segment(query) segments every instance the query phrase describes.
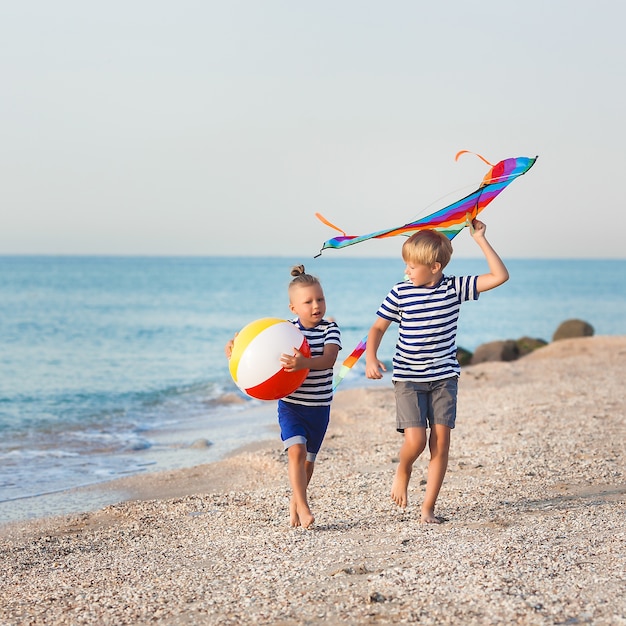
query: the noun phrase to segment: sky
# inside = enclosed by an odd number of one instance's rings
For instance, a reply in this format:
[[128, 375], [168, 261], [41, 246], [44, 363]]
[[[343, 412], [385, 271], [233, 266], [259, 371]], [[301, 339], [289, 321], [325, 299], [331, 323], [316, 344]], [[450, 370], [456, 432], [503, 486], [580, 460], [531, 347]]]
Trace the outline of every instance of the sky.
[[[471, 154], [454, 161], [458, 150], [472, 150], [493, 163], [508, 157], [539, 155], [534, 168], [513, 183], [481, 214], [489, 240], [503, 258], [626, 258], [620, 224], [625, 207], [622, 184], [626, 163], [626, 41], [623, 35], [626, 4], [617, 0], [529, 0], [519, 3], [485, 0], [420, 1], [320, 0], [312, 2], [293, 0], [108, 0], [102, 3], [79, 0], [0, 1], [0, 255], [27, 254], [76, 255], [201, 255], [313, 257], [335, 232], [314, 218], [317, 211], [352, 235], [399, 226], [464, 196], [477, 187], [489, 167]], [[403, 237], [367, 242], [323, 255], [399, 257]], [[466, 228], [453, 241], [456, 256], [481, 255]]]

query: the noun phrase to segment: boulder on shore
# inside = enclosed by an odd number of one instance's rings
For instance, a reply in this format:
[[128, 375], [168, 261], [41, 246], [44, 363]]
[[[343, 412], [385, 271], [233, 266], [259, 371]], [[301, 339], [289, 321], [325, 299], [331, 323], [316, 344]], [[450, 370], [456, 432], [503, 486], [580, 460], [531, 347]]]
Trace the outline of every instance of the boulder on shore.
[[[504, 340], [488, 342], [478, 346], [473, 354], [462, 348], [457, 349], [457, 358], [461, 366], [472, 365], [490, 361], [512, 361], [529, 354], [542, 347], [547, 346], [548, 342], [542, 339], [524, 336], [516, 340]], [[554, 333], [552, 341], [564, 339], [594, 336], [594, 329], [592, 325], [585, 321], [577, 319], [572, 319], [562, 322]]]
[[520, 356], [518, 347], [516, 342], [511, 340], [489, 342], [478, 346], [471, 358], [470, 363], [473, 365], [489, 361], [511, 361], [516, 360]]
[[457, 359], [461, 367], [471, 364], [472, 353], [469, 351], [459, 346], [456, 353]]
[[552, 339], [554, 341], [565, 339], [594, 336], [594, 329], [592, 325], [585, 321], [578, 319], [570, 319], [561, 323], [555, 332]]
[[518, 338], [516, 341], [520, 357], [524, 356], [532, 352], [537, 349], [547, 345], [548, 342], [542, 339], [537, 338], [525, 337]]

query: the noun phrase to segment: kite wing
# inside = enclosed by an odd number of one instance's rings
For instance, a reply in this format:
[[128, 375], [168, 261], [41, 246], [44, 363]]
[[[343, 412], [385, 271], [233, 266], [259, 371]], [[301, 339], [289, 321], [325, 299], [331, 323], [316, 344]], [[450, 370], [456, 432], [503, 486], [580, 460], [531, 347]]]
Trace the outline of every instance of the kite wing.
[[[479, 188], [467, 196], [429, 215], [399, 227], [379, 231], [359, 236], [349, 236], [342, 230], [331, 223], [318, 213], [315, 215], [325, 224], [339, 231], [343, 235], [327, 240], [323, 245], [318, 256], [322, 254], [323, 250], [330, 248], [338, 249], [371, 239], [379, 239], [401, 235], [409, 236], [421, 230], [428, 229], [440, 231], [451, 240], [467, 225], [498, 195], [514, 180], [528, 171], [538, 158], [519, 157], [506, 159], [492, 166], [484, 178]], [[462, 151], [455, 155], [457, 159], [462, 154], [468, 151]], [[476, 155], [490, 165], [483, 157]]]

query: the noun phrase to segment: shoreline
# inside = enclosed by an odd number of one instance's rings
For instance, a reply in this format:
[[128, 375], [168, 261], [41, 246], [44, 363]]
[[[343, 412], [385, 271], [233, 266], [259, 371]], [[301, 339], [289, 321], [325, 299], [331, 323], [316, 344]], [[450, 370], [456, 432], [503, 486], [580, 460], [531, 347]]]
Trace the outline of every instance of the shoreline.
[[148, 460], [140, 459], [136, 454], [134, 461], [143, 461], [144, 471], [102, 479], [96, 479], [77, 485], [8, 499], [0, 502], [0, 526], [11, 523], [22, 523], [50, 517], [57, 517], [74, 513], [96, 510], [104, 506], [131, 498], [136, 484], [138, 489], [150, 483], [150, 477], [213, 463], [254, 446], [259, 441], [271, 440], [278, 428], [275, 422], [275, 407], [268, 403], [245, 408], [241, 411], [228, 416], [239, 429], [244, 422], [249, 422], [258, 439], [254, 439], [248, 434], [225, 437], [219, 433], [215, 446], [213, 441], [207, 443], [207, 428], [197, 422], [187, 423], [179, 431], [179, 437], [184, 438], [189, 442], [185, 445], [174, 445], [169, 453], [184, 456], [173, 459], [177, 466], [171, 467], [167, 458], [158, 460], [166, 466], [156, 470], [157, 463], [150, 459], [155, 454], [147, 449]]
[[[229, 439], [218, 435], [216, 446], [211, 442], [206, 448], [203, 442], [207, 441], [207, 430], [198, 423], [185, 424], [185, 437], [189, 443], [185, 446], [176, 446], [176, 452], [186, 454], [182, 462], [178, 458], [176, 467], [151, 468], [135, 473], [97, 480], [78, 485], [0, 501], [0, 529], [6, 524], [25, 523], [41, 519], [62, 517], [66, 515], [95, 511], [105, 506], [135, 498], [146, 499], [153, 497], [172, 497], [178, 488], [187, 494], [191, 484], [202, 490], [202, 483], [194, 480], [199, 468], [209, 467], [223, 460], [275, 442], [282, 448], [277, 420], [275, 403], [268, 402], [246, 407], [242, 411], [227, 415], [236, 428], [241, 430], [246, 423], [254, 430], [254, 437], [249, 434], [233, 434]], [[380, 381], [364, 381], [353, 388], [346, 384], [345, 389], [381, 386]], [[201, 460], [203, 456], [208, 456], [207, 460]], [[207, 469], [203, 473], [211, 474]]]
[[6, 574], [0, 583], [0, 623], [42, 623], [83, 624], [166, 624], [307, 623], [386, 624], [415, 621], [426, 624], [538, 624], [571, 623], [626, 624], [624, 503], [626, 499], [624, 378], [626, 374], [626, 336], [599, 336], [554, 342], [514, 362], [488, 362], [463, 368], [459, 388], [459, 413], [452, 439], [449, 467], [435, 511], [445, 520], [440, 526], [418, 523], [428, 454], [417, 460], [409, 490], [409, 507], [403, 512], [392, 505], [389, 494], [401, 439], [396, 430], [392, 387], [339, 390], [333, 405], [331, 422], [311, 484], [311, 505], [317, 521], [312, 531], [288, 528], [289, 487], [286, 460], [278, 437], [257, 442], [222, 460], [188, 469], [137, 475], [107, 483], [107, 488], [124, 486], [131, 498], [96, 511], [6, 524], [0, 528], [0, 542]]

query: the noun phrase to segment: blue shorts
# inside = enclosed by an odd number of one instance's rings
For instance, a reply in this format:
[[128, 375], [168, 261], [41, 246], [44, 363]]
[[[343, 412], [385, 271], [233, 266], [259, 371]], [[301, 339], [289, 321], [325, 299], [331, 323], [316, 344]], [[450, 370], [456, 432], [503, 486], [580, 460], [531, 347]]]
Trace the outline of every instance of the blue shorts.
[[330, 406], [309, 406], [291, 403], [283, 400], [278, 400], [278, 419], [281, 431], [281, 437], [285, 450], [295, 444], [305, 444], [307, 452], [307, 461], [314, 462], [322, 444], [329, 423], [330, 413]]
[[458, 377], [454, 377], [428, 382], [393, 381], [396, 401], [396, 421], [397, 431], [403, 433], [405, 428], [413, 427], [432, 428], [434, 424], [440, 424], [453, 429], [455, 425], [457, 401]]

